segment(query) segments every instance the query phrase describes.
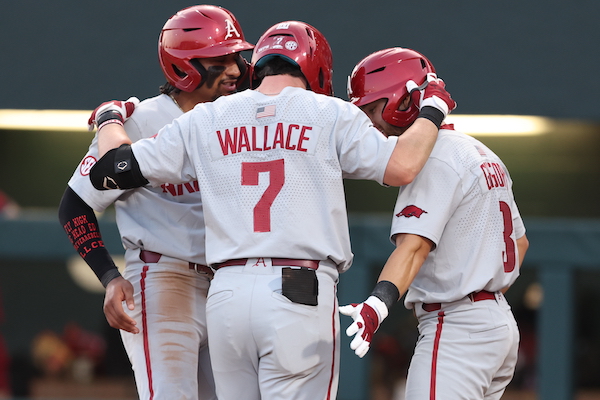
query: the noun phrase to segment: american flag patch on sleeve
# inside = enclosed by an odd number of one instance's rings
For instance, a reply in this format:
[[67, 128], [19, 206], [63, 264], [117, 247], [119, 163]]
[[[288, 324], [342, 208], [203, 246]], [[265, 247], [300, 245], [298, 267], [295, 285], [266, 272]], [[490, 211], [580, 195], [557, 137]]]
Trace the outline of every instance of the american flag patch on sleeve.
[[269, 106], [265, 106], [257, 108], [256, 115], [256, 119], [266, 117], [275, 116], [276, 106], [274, 105], [267, 105]]

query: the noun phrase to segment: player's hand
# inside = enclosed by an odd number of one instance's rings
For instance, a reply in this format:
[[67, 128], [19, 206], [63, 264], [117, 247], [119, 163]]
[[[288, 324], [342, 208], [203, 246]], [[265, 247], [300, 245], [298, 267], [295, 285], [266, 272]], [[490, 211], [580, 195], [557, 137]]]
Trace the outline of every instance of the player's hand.
[[121, 115], [122, 121], [120, 122], [125, 122], [133, 113], [135, 109], [139, 103], [139, 99], [135, 97], [131, 97], [125, 101], [112, 100], [112, 101], [105, 102], [100, 105], [93, 111], [88, 120], [88, 130], [92, 131], [93, 129], [98, 127], [97, 121], [102, 114], [106, 112], [112, 111], [117, 113]]
[[139, 329], [136, 326], [136, 321], [127, 314], [123, 308], [123, 301], [129, 310], [133, 310], [135, 305], [133, 295], [134, 290], [132, 284], [123, 277], [118, 277], [111, 280], [107, 286], [104, 302], [104, 312], [109, 325], [114, 328], [123, 330], [135, 334], [139, 333]]
[[388, 316], [388, 309], [384, 302], [375, 296], [369, 296], [365, 302], [358, 304], [352, 304], [339, 307], [340, 313], [352, 317], [355, 321], [345, 330], [348, 336], [356, 335], [350, 344], [351, 349], [355, 351], [355, 354], [362, 358], [368, 352], [374, 334], [378, 329], [381, 323]]
[[413, 97], [413, 98], [420, 109], [426, 106], [434, 107], [443, 113], [444, 118], [452, 111], [456, 108], [457, 104], [451, 97], [450, 93], [446, 91], [444, 82], [433, 73], [428, 73], [427, 78], [423, 85], [419, 86], [412, 80], [406, 83], [407, 90], [411, 93], [418, 96], [417, 98]]

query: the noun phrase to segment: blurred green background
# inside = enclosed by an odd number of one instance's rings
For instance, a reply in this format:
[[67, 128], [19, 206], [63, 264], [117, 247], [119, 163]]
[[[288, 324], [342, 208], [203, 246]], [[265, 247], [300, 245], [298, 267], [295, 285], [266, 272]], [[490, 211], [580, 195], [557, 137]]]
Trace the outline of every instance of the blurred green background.
[[[589, 122], [576, 122], [569, 120], [554, 120], [555, 130], [545, 134], [533, 136], [476, 136], [500, 156], [508, 167], [514, 182], [514, 192], [523, 217], [559, 217], [600, 218], [600, 161], [600, 126]], [[78, 132], [74, 133], [0, 130], [0, 188], [24, 207], [56, 208], [68, 180], [89, 146], [93, 133]], [[373, 182], [348, 180], [346, 184], [348, 209], [352, 212], [374, 212], [391, 213], [397, 192], [395, 188], [385, 188]]]

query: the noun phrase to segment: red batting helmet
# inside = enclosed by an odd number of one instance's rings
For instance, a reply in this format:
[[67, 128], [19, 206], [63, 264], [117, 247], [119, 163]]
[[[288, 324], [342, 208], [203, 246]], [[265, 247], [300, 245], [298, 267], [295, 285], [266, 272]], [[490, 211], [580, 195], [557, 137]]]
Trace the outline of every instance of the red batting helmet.
[[166, 22], [161, 32], [158, 45], [160, 65], [169, 83], [182, 91], [191, 92], [199, 86], [202, 80], [202, 75], [190, 61], [197, 58], [208, 58], [221, 56], [255, 48], [252, 44], [246, 42], [241, 27], [233, 14], [224, 8], [210, 5], [199, 5], [186, 8], [178, 12]]
[[274, 56], [279, 56], [299, 66], [301, 71], [306, 79], [310, 89], [314, 92], [327, 95], [333, 95], [332, 73], [332, 54], [330, 46], [322, 33], [307, 23], [296, 21], [287, 21], [276, 24], [270, 28], [261, 36], [256, 45], [252, 58], [251, 65], [260, 67], [263, 62]]
[[[426, 80], [428, 73], [435, 73], [435, 69], [429, 60], [423, 55], [411, 49], [397, 47], [378, 51], [366, 57], [355, 66], [348, 81], [348, 96], [351, 102], [359, 107], [383, 98], [388, 100], [382, 114], [383, 120], [395, 126], [405, 127], [413, 123], [419, 114], [418, 99], [414, 98], [408, 109], [403, 111], [399, 110], [399, 106], [409, 94], [406, 87], [407, 81], [412, 80], [418, 85], [422, 85]], [[419, 92], [415, 91], [415, 97]]]

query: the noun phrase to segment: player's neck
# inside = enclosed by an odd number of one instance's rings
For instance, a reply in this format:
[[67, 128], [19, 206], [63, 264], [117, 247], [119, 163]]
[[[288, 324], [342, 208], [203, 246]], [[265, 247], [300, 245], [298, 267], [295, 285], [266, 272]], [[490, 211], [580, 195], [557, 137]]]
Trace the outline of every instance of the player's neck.
[[170, 94], [170, 96], [175, 103], [180, 109], [184, 113], [192, 109], [197, 103], [198, 102], [188, 96], [186, 96], [187, 92], [178, 92], [180, 93], [176, 93]]
[[182, 91], [177, 93], [171, 94], [170, 96], [178, 107], [185, 113], [193, 109], [197, 104], [207, 102], [214, 101], [215, 98], [206, 95], [206, 91], [196, 90], [191, 92], [186, 92]]
[[285, 75], [276, 75], [268, 76], [264, 77], [260, 85], [256, 90], [266, 95], [276, 95], [280, 93], [284, 88], [289, 87], [297, 87], [301, 88], [306, 89], [306, 85], [305, 81], [301, 78], [292, 76], [287, 74]]

